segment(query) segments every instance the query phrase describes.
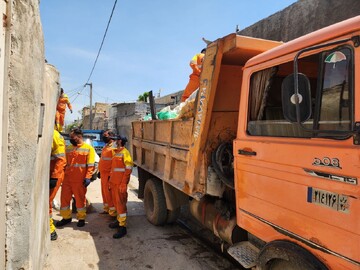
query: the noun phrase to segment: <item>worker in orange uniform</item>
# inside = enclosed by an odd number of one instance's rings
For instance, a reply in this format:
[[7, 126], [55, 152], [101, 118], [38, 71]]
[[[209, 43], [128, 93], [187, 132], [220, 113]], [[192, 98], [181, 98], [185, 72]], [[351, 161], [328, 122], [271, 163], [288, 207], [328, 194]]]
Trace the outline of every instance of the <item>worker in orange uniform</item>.
[[181, 102], [184, 102], [195, 90], [199, 88], [200, 84], [200, 76], [202, 69], [203, 60], [205, 55], [206, 49], [203, 49], [202, 51], [194, 56], [190, 62], [190, 66], [193, 70], [192, 74], [190, 74], [189, 78], [190, 78], [188, 83], [181, 98]]
[[66, 149], [66, 155], [67, 165], [65, 169], [65, 176], [62, 184], [60, 213], [63, 219], [56, 223], [56, 227], [64, 226], [72, 221], [70, 205], [73, 194], [75, 198], [77, 211], [77, 220], [78, 218], [77, 226], [82, 228], [85, 224], [86, 212], [86, 197], [87, 186], [90, 184], [92, 175], [94, 170], [95, 155], [95, 151], [93, 147], [83, 141], [83, 132], [79, 129], [74, 129], [70, 134], [70, 140], [71, 144]]
[[67, 105], [71, 113], [73, 112], [72, 109], [72, 107], [68, 97], [64, 92], [63, 88], [61, 88], [60, 95], [57, 105], [56, 117], [55, 121], [57, 126], [57, 129], [61, 132], [64, 125], [65, 114], [66, 110], [66, 107]]
[[110, 188], [112, 195], [113, 200], [117, 213], [117, 220], [109, 224], [109, 228], [116, 228], [119, 230], [113, 236], [113, 238], [120, 238], [126, 235], [127, 231], [126, 227], [127, 209], [126, 204], [128, 195], [127, 190], [127, 186], [129, 182], [133, 166], [133, 162], [131, 156], [129, 152], [125, 147], [127, 141], [127, 137], [119, 136], [116, 141], [117, 147], [113, 152], [113, 156], [111, 168], [110, 179]]
[[[113, 151], [115, 149], [113, 140], [115, 133], [110, 130], [106, 130], [103, 134], [103, 141], [107, 144], [103, 148], [101, 154], [99, 165], [99, 170], [101, 182], [101, 189], [103, 201], [103, 214], [110, 214], [110, 216], [116, 216], [116, 211], [114, 206], [112, 203], [112, 199], [109, 188], [109, 181]], [[109, 208], [109, 201], [110, 203], [111, 210]]]
[[55, 197], [57, 192], [60, 187], [64, 177], [64, 168], [66, 164], [65, 151], [65, 143], [64, 139], [57, 130], [53, 130], [53, 136], [51, 152], [50, 163], [50, 176], [49, 199], [49, 206], [50, 224], [50, 228], [51, 240], [57, 240], [57, 234], [55, 230], [55, 226], [52, 217], [52, 203]]

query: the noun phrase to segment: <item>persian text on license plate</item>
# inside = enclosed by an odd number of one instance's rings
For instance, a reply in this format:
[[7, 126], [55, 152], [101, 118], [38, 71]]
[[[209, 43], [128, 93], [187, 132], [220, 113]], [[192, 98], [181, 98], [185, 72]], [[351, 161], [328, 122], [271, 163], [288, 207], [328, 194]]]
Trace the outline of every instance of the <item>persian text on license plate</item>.
[[308, 196], [307, 200], [309, 203], [313, 203], [322, 206], [333, 209], [334, 210], [346, 213], [349, 213], [349, 203], [348, 196], [343, 195], [335, 193], [310, 187], [308, 187]]

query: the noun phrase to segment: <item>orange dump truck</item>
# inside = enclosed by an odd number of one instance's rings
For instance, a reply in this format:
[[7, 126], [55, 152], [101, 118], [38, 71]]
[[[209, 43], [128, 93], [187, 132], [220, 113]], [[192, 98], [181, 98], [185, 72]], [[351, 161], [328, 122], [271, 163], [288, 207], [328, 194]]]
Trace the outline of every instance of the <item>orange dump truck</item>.
[[178, 217], [181, 205], [190, 204], [190, 212], [197, 220], [230, 245], [228, 252], [246, 268], [269, 269], [360, 269], [360, 191], [359, 187], [360, 167], [360, 47], [360, 20], [359, 16], [312, 33], [284, 44], [277, 42], [251, 38], [231, 34], [210, 44], [207, 49], [196, 102], [194, 118], [162, 121], [133, 121], [133, 153], [139, 176], [139, 196], [144, 198], [144, 205], [148, 220], [156, 225], [172, 222]]

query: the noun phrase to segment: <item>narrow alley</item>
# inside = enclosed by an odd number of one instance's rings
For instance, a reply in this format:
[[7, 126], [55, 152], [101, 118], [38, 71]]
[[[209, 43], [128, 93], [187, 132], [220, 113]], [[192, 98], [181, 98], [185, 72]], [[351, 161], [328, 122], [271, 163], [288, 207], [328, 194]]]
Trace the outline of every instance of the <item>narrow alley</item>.
[[[86, 219], [86, 226], [82, 228], [76, 227], [76, 219], [69, 225], [57, 230], [58, 236], [57, 241], [52, 241], [45, 269], [50, 270], [66, 269], [70, 270], [75, 269], [79, 270], [92, 269], [215, 269], [237, 269], [234, 265], [226, 259], [212, 250], [176, 224], [157, 227], [149, 223], [146, 219], [143, 207], [143, 202], [137, 198], [136, 189], [138, 184], [136, 176], [132, 175], [129, 187], [128, 213], [129, 217], [128, 226], [128, 234], [123, 239], [112, 239], [114, 231], [107, 226], [112, 220], [106, 215], [100, 214], [102, 211], [100, 179], [95, 181], [89, 186], [87, 195], [91, 203], [91, 210]], [[54, 210], [54, 220], [60, 220], [59, 211]], [[59, 201], [60, 192], [59, 191], [56, 200]]]

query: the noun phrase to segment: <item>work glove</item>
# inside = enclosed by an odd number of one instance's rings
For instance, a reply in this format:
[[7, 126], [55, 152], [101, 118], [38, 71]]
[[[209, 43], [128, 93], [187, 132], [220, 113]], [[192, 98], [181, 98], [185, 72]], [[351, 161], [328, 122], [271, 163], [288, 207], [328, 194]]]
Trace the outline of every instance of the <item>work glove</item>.
[[87, 187], [91, 182], [91, 180], [87, 178], [85, 178], [83, 182], [84, 187]]
[[97, 176], [100, 180], [101, 179], [100, 170], [97, 174]]
[[50, 178], [50, 184], [49, 188], [51, 189], [55, 188], [58, 180], [57, 178]]

